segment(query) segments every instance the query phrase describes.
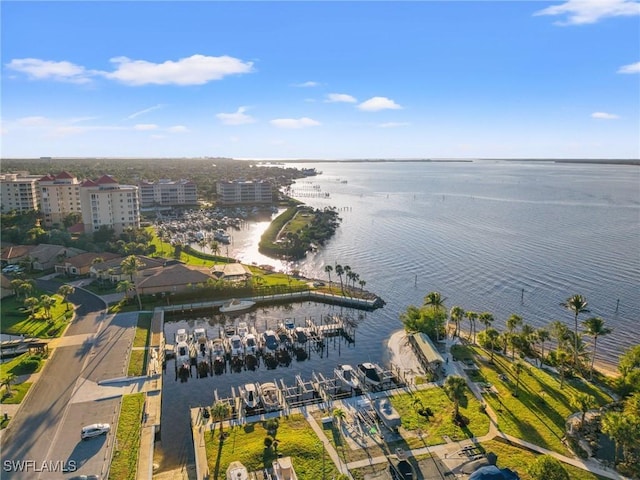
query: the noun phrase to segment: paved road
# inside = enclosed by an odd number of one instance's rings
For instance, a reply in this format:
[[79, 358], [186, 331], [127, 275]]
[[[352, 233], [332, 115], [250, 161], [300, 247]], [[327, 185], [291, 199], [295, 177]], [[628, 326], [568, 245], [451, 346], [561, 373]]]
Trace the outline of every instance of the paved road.
[[[105, 474], [109, 464], [115, 433], [85, 441], [80, 440], [80, 430], [83, 425], [98, 422], [107, 422], [116, 425], [119, 412], [120, 396], [92, 398], [86, 391], [96, 390], [98, 381], [125, 375], [137, 314], [106, 315], [104, 302], [91, 293], [77, 289], [69, 299], [77, 306], [76, 317], [45, 367], [38, 382], [34, 385], [3, 436], [1, 478], [6, 479], [48, 479], [66, 478], [81, 474]], [[55, 292], [60, 283], [38, 280], [38, 287]], [[71, 471], [63, 474], [63, 468]]]

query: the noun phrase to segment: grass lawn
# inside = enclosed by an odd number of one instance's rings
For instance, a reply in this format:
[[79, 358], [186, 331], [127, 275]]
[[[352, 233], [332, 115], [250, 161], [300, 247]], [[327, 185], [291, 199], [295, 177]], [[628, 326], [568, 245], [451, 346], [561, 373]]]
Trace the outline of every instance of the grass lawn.
[[302, 414], [295, 414], [287, 417], [280, 417], [277, 432], [273, 438], [278, 441], [277, 454], [273, 447], [265, 448], [264, 441], [268, 433], [263, 423], [258, 422], [232, 428], [226, 427], [224, 431], [226, 435], [224, 440], [220, 442], [220, 431], [218, 423], [214, 431], [205, 433], [205, 442], [209, 469], [213, 478], [225, 478], [227, 468], [232, 461], [236, 460], [242, 462], [249, 471], [261, 470], [267, 468], [272, 469], [272, 462], [277, 455], [293, 457], [293, 465], [299, 479], [308, 479], [333, 478], [339, 474], [327, 453], [323, 462], [323, 448], [322, 444]]
[[131, 353], [128, 368], [127, 375], [135, 377], [145, 375], [146, 373], [147, 349], [141, 349], [139, 350], [132, 350]]
[[148, 347], [148, 339], [150, 330], [151, 322], [153, 314], [149, 313], [142, 313], [138, 315], [138, 318], [135, 337], [134, 339], [133, 347]]
[[140, 445], [141, 425], [141, 421], [145, 399], [144, 393], [126, 395], [123, 397], [116, 435], [117, 439], [109, 472], [109, 480], [132, 480], [136, 478], [138, 457]]
[[9, 373], [10, 373], [16, 376], [32, 374], [38, 372], [42, 366], [42, 358], [38, 355], [30, 355], [27, 353], [18, 356], [5, 363], [1, 364], [0, 373], [0, 381], [4, 381]]
[[0, 430], [1, 430], [7, 427], [9, 423], [10, 419], [10, 418], [5, 419], [5, 418], [3, 415], [0, 419]]
[[[44, 309], [41, 308], [31, 315], [24, 309], [22, 299], [18, 299], [14, 296], [3, 299], [0, 304], [1, 308], [1, 312], [2, 333], [17, 335], [24, 335], [27, 337], [59, 337], [62, 333], [67, 323], [67, 319], [72, 315], [72, 311], [67, 311], [66, 304], [62, 301], [62, 297], [56, 294], [50, 295], [56, 299], [56, 303], [51, 309], [51, 317], [53, 320], [46, 320]], [[34, 292], [34, 296], [38, 297], [45, 292]]]
[[[497, 456], [497, 465], [501, 468], [508, 468], [517, 472], [521, 480], [532, 480], [532, 478], [527, 472], [527, 468], [535, 459], [539, 454], [530, 451], [498, 440], [492, 440], [481, 444], [486, 452], [494, 452]], [[563, 464], [571, 480], [594, 480], [604, 478], [568, 464]]]
[[28, 391], [32, 384], [33, 383], [28, 382], [24, 382], [20, 384], [16, 384], [11, 386], [11, 393], [6, 391], [6, 386], [3, 390], [2, 396], [0, 398], [0, 403], [5, 404], [20, 404]]
[[[498, 416], [500, 429], [504, 432], [554, 451], [565, 454], [567, 450], [561, 441], [565, 431], [565, 419], [576, 410], [570, 406], [570, 398], [580, 391], [594, 396], [599, 407], [613, 400], [599, 388], [577, 378], [566, 382], [561, 390], [559, 380], [552, 374], [530, 365], [526, 369], [520, 376], [520, 387], [518, 397], [514, 397], [516, 379], [509, 359], [496, 354], [493, 365], [489, 364], [489, 356], [479, 348], [473, 348], [483, 381], [490, 383], [497, 389], [498, 393], [485, 395], [486, 399]], [[506, 381], [500, 379], [499, 375], [505, 375]]]

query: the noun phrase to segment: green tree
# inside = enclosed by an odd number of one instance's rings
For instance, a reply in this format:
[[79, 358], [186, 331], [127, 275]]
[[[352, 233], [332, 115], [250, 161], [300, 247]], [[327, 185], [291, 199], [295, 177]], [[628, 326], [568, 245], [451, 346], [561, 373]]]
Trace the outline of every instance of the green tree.
[[603, 318], [598, 317], [592, 317], [583, 321], [582, 323], [585, 328], [586, 334], [593, 337], [594, 346], [593, 347], [593, 353], [590, 368], [590, 379], [593, 380], [593, 373], [594, 367], [597, 351], [597, 342], [598, 338], [609, 334], [612, 332], [612, 328], [605, 327]]
[[46, 295], [41, 295], [40, 298], [40, 304], [44, 310], [45, 311], [45, 315], [48, 320], [51, 320], [51, 308], [56, 304], [56, 300], [54, 297]]
[[495, 350], [500, 334], [495, 328], [490, 327], [485, 330], [484, 333], [486, 336], [487, 341], [490, 347], [491, 354], [490, 357], [490, 363], [493, 363]]
[[20, 292], [24, 298], [28, 298], [26, 297], [34, 291], [34, 284], [33, 280], [21, 280], [21, 282], [18, 286], [18, 292]]
[[581, 414], [581, 428], [584, 427], [584, 423], [586, 412], [596, 406], [596, 401], [594, 396], [582, 392], [578, 392], [570, 397], [570, 405], [578, 410]]
[[219, 401], [212, 406], [211, 410], [211, 414], [214, 419], [220, 423], [220, 439], [223, 440], [223, 420], [228, 417], [231, 411], [230, 405], [228, 403]]
[[490, 312], [483, 312], [478, 315], [478, 320], [485, 328], [485, 330], [491, 326], [494, 321], [494, 317], [492, 313]]
[[628, 428], [626, 419], [623, 413], [619, 412], [611, 411], [604, 414], [601, 418], [601, 431], [612, 439], [615, 446], [614, 463], [618, 462], [620, 446], [625, 442], [625, 437], [628, 433]]
[[465, 315], [465, 311], [459, 306], [452, 306], [449, 314], [451, 319], [455, 324], [454, 336], [459, 336], [460, 324], [463, 319]]
[[139, 309], [142, 310], [142, 305], [140, 296], [138, 290], [136, 280], [136, 274], [139, 268], [143, 267], [144, 263], [139, 260], [135, 255], [130, 255], [124, 259], [121, 263], [121, 269], [123, 273], [130, 276], [130, 280], [132, 283], [137, 297]]
[[[508, 334], [507, 337], [509, 343], [512, 343], [512, 339], [515, 331], [518, 327], [522, 325], [523, 321], [522, 317], [516, 314], [512, 314], [506, 321], [506, 326]], [[514, 360], [515, 354], [515, 350], [512, 344], [512, 361]], [[506, 354], [506, 342], [505, 345], [505, 349], [503, 353]]]
[[62, 296], [63, 300], [65, 303], [67, 312], [69, 310], [69, 306], [68, 297], [74, 293], [75, 289], [72, 285], [64, 284], [66, 285], [61, 285], [57, 291], [58, 295]]
[[14, 384], [17, 378], [15, 374], [11, 372], [8, 372], [5, 376], [3, 383], [6, 388], [7, 394], [12, 396], [12, 392], [11, 388], [12, 384]]
[[513, 370], [516, 377], [516, 386], [514, 394], [515, 397], [517, 397], [519, 392], [520, 378], [521, 374], [526, 368], [526, 367], [522, 361], [518, 360], [513, 362], [512, 367]]
[[536, 337], [536, 341], [540, 344], [541, 348], [540, 360], [539, 367], [542, 367], [544, 360], [545, 347], [545, 343], [551, 339], [550, 334], [548, 330], [544, 328], [538, 328], [535, 333]]
[[327, 273], [329, 282], [329, 286], [331, 287], [331, 272], [333, 271], [333, 267], [331, 265], [327, 265], [324, 267], [324, 271]]
[[446, 298], [442, 297], [440, 293], [435, 291], [433, 292], [429, 292], [424, 298], [423, 305], [431, 308], [435, 310], [446, 310], [444, 303], [446, 300]]
[[587, 313], [590, 311], [587, 309], [588, 301], [581, 295], [576, 294], [568, 298], [565, 302], [561, 304], [564, 308], [574, 313], [574, 340], [575, 344], [574, 357], [574, 365], [577, 369], [579, 364], [578, 359], [579, 346], [578, 343], [579, 339], [578, 326], [578, 317], [580, 313]]
[[34, 297], [27, 297], [23, 302], [24, 307], [28, 310], [30, 316], [34, 314], [36, 312], [40, 305], [40, 301], [38, 298]]
[[338, 276], [340, 280], [342, 294], [344, 295], [344, 289], [342, 277], [345, 273], [345, 271], [341, 264], [336, 264], [335, 267], [335, 272]]
[[568, 480], [570, 479], [569, 475], [559, 460], [549, 455], [543, 455], [537, 457], [529, 466], [527, 469], [527, 473], [531, 476], [533, 480]]
[[466, 317], [469, 321], [470, 325], [469, 335], [468, 339], [470, 342], [473, 334], [473, 343], [475, 343], [475, 323], [478, 318], [479, 314], [476, 312], [472, 311], [468, 311], [464, 313]]
[[333, 418], [336, 419], [339, 425], [343, 422], [346, 417], [346, 413], [344, 409], [340, 408], [335, 408], [332, 413]]
[[135, 285], [131, 282], [127, 280], [123, 280], [119, 282], [118, 283], [116, 287], [116, 291], [125, 294], [125, 300], [128, 300], [129, 296], [129, 291], [133, 290]]
[[618, 370], [620, 374], [619, 384], [621, 391], [625, 394], [636, 391], [640, 391], [640, 344], [629, 349], [622, 354], [619, 360], [618, 366]]
[[466, 383], [465, 379], [459, 376], [453, 375], [452, 376], [448, 376], [444, 383], [443, 388], [447, 396], [454, 404], [454, 410], [453, 415], [454, 421], [459, 420], [459, 410], [460, 402], [464, 399], [465, 395]]

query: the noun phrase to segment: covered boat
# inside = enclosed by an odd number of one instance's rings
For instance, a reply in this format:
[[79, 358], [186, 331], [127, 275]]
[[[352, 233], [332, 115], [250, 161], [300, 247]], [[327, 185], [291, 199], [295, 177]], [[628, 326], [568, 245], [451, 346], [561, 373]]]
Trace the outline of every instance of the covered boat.
[[339, 365], [334, 371], [336, 377], [346, 385], [353, 389], [360, 389], [360, 382], [356, 374], [355, 370], [352, 366], [347, 364]]
[[266, 382], [260, 385], [260, 397], [262, 401], [265, 411], [272, 411], [279, 410], [281, 407], [278, 393], [278, 389], [275, 383], [271, 382]]
[[247, 409], [255, 409], [259, 404], [259, 399], [258, 390], [255, 384], [252, 383], [248, 383], [240, 387], [241, 396], [244, 404]]
[[387, 398], [381, 398], [374, 401], [374, 407], [380, 419], [384, 425], [388, 428], [393, 431], [397, 431], [401, 424], [401, 418], [399, 414], [396, 409], [392, 406], [390, 400]]
[[233, 299], [224, 303], [220, 308], [220, 312], [225, 313], [240, 311], [249, 309], [255, 305], [255, 302], [247, 300]]
[[374, 363], [370, 362], [365, 362], [357, 366], [363, 376], [365, 384], [376, 387], [382, 383], [383, 379], [383, 373], [382, 368], [378, 365]]

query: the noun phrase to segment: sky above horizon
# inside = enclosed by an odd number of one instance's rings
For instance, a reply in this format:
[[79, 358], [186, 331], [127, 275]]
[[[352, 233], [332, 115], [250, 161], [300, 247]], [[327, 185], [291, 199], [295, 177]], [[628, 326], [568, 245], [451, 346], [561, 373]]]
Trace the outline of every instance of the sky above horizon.
[[640, 158], [640, 2], [628, 0], [510, 1], [454, 1], [198, 2], [93, 2], [1, 2], [2, 113], [1, 157], [174, 157], [220, 157], [265, 159], [444, 158]]

